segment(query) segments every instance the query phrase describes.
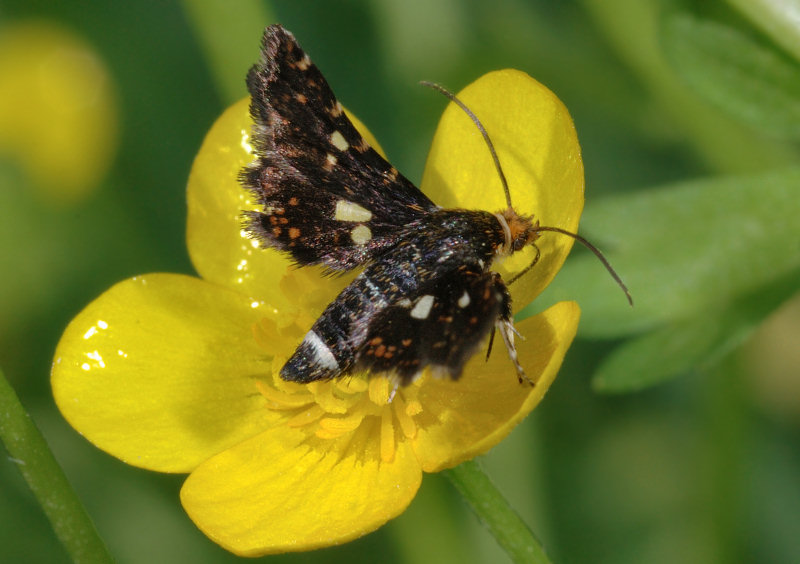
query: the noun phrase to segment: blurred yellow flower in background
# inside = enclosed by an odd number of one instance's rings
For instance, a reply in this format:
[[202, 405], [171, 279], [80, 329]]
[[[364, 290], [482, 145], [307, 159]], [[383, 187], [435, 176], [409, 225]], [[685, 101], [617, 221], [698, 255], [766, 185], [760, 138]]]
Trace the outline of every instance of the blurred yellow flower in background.
[[116, 152], [118, 119], [116, 102], [111, 77], [99, 55], [78, 35], [59, 24], [42, 21], [30, 21], [0, 28], [0, 153], [10, 154], [19, 163], [41, 194], [43, 200], [56, 203], [68, 203], [80, 200], [96, 187], [108, 170]]

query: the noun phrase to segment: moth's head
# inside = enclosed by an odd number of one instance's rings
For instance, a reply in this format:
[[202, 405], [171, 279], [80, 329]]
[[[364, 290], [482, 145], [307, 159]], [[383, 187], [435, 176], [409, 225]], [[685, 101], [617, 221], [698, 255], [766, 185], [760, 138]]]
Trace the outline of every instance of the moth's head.
[[630, 305], [633, 305], [633, 300], [625, 284], [600, 251], [583, 237], [575, 233], [553, 226], [542, 226], [531, 216], [521, 216], [509, 206], [505, 211], [494, 214], [501, 226], [505, 237], [504, 244], [496, 250], [499, 255], [508, 255], [521, 250], [528, 245], [533, 245], [535, 252], [532, 262], [508, 281], [508, 286], [532, 269], [539, 259], [540, 251], [535, 243], [542, 233], [546, 231], [557, 233], [571, 237], [585, 246], [598, 257], [620, 287], [625, 293]]
[[502, 254], [508, 255], [521, 250], [526, 246], [535, 242], [540, 237], [539, 226], [539, 222], [531, 216], [520, 215], [512, 208], [510, 207], [505, 210], [495, 214], [503, 229], [505, 236], [505, 241], [501, 251]]

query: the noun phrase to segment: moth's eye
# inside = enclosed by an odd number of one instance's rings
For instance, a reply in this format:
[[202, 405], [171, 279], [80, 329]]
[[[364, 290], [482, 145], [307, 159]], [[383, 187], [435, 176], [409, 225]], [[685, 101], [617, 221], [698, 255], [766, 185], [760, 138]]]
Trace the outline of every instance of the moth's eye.
[[522, 250], [525, 245], [527, 241], [527, 236], [523, 233], [514, 239], [512, 243], [512, 250], [515, 252]]

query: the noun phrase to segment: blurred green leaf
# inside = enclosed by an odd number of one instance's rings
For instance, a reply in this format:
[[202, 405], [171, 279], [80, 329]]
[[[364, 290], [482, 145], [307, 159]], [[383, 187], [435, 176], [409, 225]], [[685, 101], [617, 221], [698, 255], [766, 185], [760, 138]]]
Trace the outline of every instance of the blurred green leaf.
[[270, 9], [268, 3], [249, 0], [237, 2], [235, 8], [231, 7], [230, 3], [217, 0], [183, 0], [182, 6], [205, 55], [223, 105], [228, 105], [246, 96], [245, 76], [256, 59], [259, 39], [265, 26], [275, 22], [275, 18]]
[[771, 37], [775, 42], [794, 55], [795, 59], [800, 60], [800, 16], [800, 0], [728, 0], [728, 3], [736, 7], [758, 27]]
[[686, 373], [696, 368], [714, 364], [746, 339], [768, 315], [800, 288], [800, 269], [764, 288], [760, 288], [750, 295], [734, 301], [721, 311], [702, 311], [689, 320], [676, 322], [629, 341], [619, 347], [605, 360], [593, 378], [593, 386], [596, 391], [617, 393], [635, 391]]
[[800, 140], [800, 67], [793, 61], [776, 51], [766, 47], [736, 29], [715, 21], [698, 19], [686, 13], [678, 13], [665, 18], [662, 33], [662, 41], [665, 52], [673, 68], [698, 94], [739, 120], [758, 130], [775, 136]]
[[[583, 6], [595, 21], [599, 30], [649, 93], [649, 102], [653, 105], [649, 110], [636, 105], [624, 106], [625, 101], [621, 99], [616, 103], [626, 111], [644, 119], [652, 126], [651, 118], [657, 115], [661, 121], [662, 134], [673, 135], [680, 139], [680, 145], [693, 151], [707, 168], [726, 173], [747, 173], [783, 166], [789, 166], [797, 162], [797, 150], [773, 139], [756, 138], [750, 128], [709, 104], [684, 82], [668, 62], [662, 40], [664, 21], [672, 12], [665, 6], [678, 3], [661, 0], [580, 0]], [[598, 147], [587, 146], [587, 156]], [[631, 165], [627, 162], [622, 169], [631, 171]]]
[[800, 267], [800, 199], [798, 195], [800, 168], [795, 167], [774, 172], [700, 180], [671, 185], [635, 194], [610, 197], [586, 207], [580, 231], [602, 249], [630, 289], [635, 301], [634, 308], [628, 307], [623, 294], [593, 255], [587, 253], [570, 259], [552, 284], [536, 303], [537, 309], [558, 300], [576, 299], [582, 308], [580, 335], [587, 337], [614, 338], [693, 318], [701, 312], [724, 309], [733, 300], [755, 291]]

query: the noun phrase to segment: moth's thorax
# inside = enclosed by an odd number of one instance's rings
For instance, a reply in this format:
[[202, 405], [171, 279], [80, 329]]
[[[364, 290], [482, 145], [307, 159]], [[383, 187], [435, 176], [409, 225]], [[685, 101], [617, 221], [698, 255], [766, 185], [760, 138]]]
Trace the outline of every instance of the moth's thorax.
[[[492, 213], [478, 210], [452, 209], [441, 209], [423, 218], [424, 225], [425, 239], [436, 248], [436, 253], [452, 251], [462, 253], [469, 249], [468, 254], [484, 263], [487, 268], [498, 254], [499, 250], [505, 243], [505, 234], [503, 228]], [[409, 225], [409, 229], [416, 229]]]
[[531, 244], [539, 238], [540, 234], [538, 230], [539, 224], [538, 220], [534, 220], [533, 216], [526, 216], [520, 215], [512, 208], [510, 207], [505, 210], [493, 214], [499, 223], [503, 231], [504, 237], [502, 244], [498, 247], [497, 251], [498, 255], [507, 256], [515, 252], [522, 250], [526, 245]]

